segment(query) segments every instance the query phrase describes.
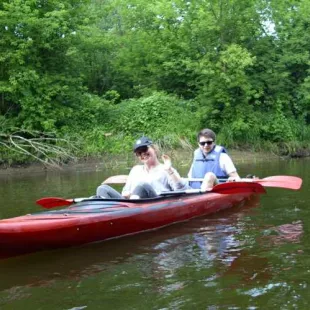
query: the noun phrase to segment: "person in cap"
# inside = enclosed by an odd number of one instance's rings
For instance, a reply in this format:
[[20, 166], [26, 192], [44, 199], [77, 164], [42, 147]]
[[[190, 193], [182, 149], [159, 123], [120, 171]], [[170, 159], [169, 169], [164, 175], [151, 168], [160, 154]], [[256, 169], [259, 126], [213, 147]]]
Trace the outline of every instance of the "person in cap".
[[234, 165], [232, 160], [227, 153], [226, 149], [222, 146], [216, 144], [216, 135], [211, 129], [205, 128], [200, 131], [197, 136], [198, 148], [194, 152], [194, 156], [192, 164], [188, 174], [189, 179], [194, 178], [203, 178], [203, 182], [194, 181], [190, 181], [189, 184], [191, 188], [200, 188], [203, 190], [211, 190], [214, 185], [218, 184], [218, 178], [227, 178], [228, 181], [234, 181], [241, 180]]
[[130, 172], [126, 183], [121, 194], [109, 186], [107, 185], [98, 186], [96, 195], [107, 198], [129, 198], [133, 199], [146, 198], [151, 198], [156, 197], [163, 192], [168, 191], [181, 190], [189, 188], [186, 181], [182, 179], [177, 171], [172, 166], [170, 158], [167, 154], [162, 156], [163, 163], [160, 163], [158, 156], [158, 151], [152, 140], [145, 136], [143, 136], [134, 143], [133, 150], [138, 159], [140, 160], [141, 164], [134, 166]]

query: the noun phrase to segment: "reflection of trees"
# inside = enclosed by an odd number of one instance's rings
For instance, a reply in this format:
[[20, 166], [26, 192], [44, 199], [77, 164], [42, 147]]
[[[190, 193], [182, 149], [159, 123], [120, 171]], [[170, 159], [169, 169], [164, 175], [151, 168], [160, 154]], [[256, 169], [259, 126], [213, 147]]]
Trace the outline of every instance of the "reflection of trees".
[[[264, 254], [251, 254], [247, 251], [242, 251], [240, 256], [233, 261], [226, 273], [230, 275], [237, 275], [242, 278], [244, 282], [250, 282], [254, 280], [256, 282], [263, 283], [272, 278], [272, 268], [270, 262], [268, 258], [264, 257], [263, 258]], [[284, 224], [279, 226], [275, 226], [268, 229], [269, 235], [257, 240], [260, 242], [263, 242], [264, 246], [269, 242], [269, 246], [281, 245], [287, 243], [295, 243], [299, 242], [301, 237], [303, 233], [303, 226], [301, 221], [297, 221], [290, 224]]]
[[153, 248], [158, 252], [154, 257], [152, 264], [152, 276], [155, 280], [157, 288], [160, 292], [169, 291], [172, 285], [166, 285], [173, 278], [181, 278], [180, 274], [188, 275], [181, 281], [174, 282], [174, 289], [181, 289], [186, 281], [193, 281], [197, 273], [200, 270], [209, 275], [205, 281], [212, 281], [221, 276], [242, 253], [243, 249], [244, 243], [238, 236], [244, 233], [244, 226], [240, 220], [250, 209], [258, 205], [258, 200], [254, 199], [236, 212], [236, 210], [227, 210], [226, 212], [217, 214], [211, 217], [196, 219], [195, 227], [200, 227], [180, 237], [166, 239]]
[[[159, 254], [154, 256], [152, 264], [152, 275], [148, 275], [155, 281], [153, 289], [162, 293], [182, 289], [187, 281], [193, 281], [198, 270], [212, 270], [216, 268], [215, 274], [224, 267], [229, 265], [236, 257], [236, 252], [241, 251], [241, 245], [235, 235], [240, 234], [239, 228], [227, 223], [223, 223], [224, 219], [219, 218], [215, 220], [203, 220], [205, 227], [198, 229], [198, 232], [191, 233], [180, 237], [166, 240], [155, 247]], [[218, 264], [222, 266], [217, 268]], [[186, 276], [179, 276], [183, 274]]]
[[[156, 279], [156, 285], [158, 290], [162, 292], [171, 289], [171, 285], [167, 285], [171, 278], [180, 280], [180, 273], [187, 273], [189, 276], [181, 281], [174, 282], [174, 289], [181, 289], [186, 281], [194, 280], [196, 272], [200, 270], [208, 275], [204, 281], [212, 283], [217, 279], [224, 277], [229, 279], [233, 279], [230, 285], [233, 288], [241, 284], [248, 285], [251, 283], [267, 283], [273, 276], [270, 259], [262, 254], [257, 253], [252, 249], [251, 242], [244, 234], [246, 227], [241, 219], [249, 209], [244, 209], [242, 212], [232, 213], [223, 217], [216, 216], [199, 220], [199, 228], [194, 232], [159, 243], [154, 249], [159, 253], [153, 257], [152, 267], [153, 279]], [[279, 235], [275, 236], [269, 236], [271, 241], [275, 244], [280, 244], [280, 242], [298, 242], [302, 233], [302, 223], [298, 221], [291, 224], [280, 225], [271, 229]], [[256, 243], [256, 237], [252, 241]]]
[[233, 260], [231, 264], [225, 273], [225, 276], [237, 276], [239, 279], [238, 285], [240, 285], [240, 279], [244, 283], [255, 281], [256, 282], [265, 282], [272, 277], [270, 270], [269, 262], [268, 258], [253, 254], [246, 250], [245, 250], [234, 260]]
[[287, 242], [296, 243], [300, 242], [300, 238], [302, 237], [303, 233], [303, 225], [301, 221], [296, 221], [291, 224], [284, 224], [279, 226], [273, 227], [270, 230], [276, 233], [278, 235], [273, 235], [269, 238], [272, 243], [277, 245], [282, 244]]

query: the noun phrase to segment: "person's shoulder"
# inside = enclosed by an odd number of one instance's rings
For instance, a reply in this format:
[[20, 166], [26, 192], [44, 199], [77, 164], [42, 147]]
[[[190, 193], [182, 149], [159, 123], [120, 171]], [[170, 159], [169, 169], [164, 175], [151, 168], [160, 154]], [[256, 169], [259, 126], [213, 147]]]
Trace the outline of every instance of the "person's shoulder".
[[225, 151], [226, 150], [224, 146], [222, 145], [216, 144], [214, 148], [216, 151], [223, 151], [224, 150]]
[[142, 165], [136, 165], [132, 167], [130, 172], [135, 172], [142, 171], [144, 166]]
[[196, 155], [200, 155], [201, 153], [201, 152], [200, 148], [198, 148], [194, 150], [194, 157]]
[[222, 152], [220, 155], [220, 159], [227, 160], [233, 160], [231, 158], [226, 152]]
[[225, 153], [227, 153], [227, 151], [225, 147], [220, 145], [216, 145], [215, 147], [215, 151]]
[[226, 152], [222, 152], [220, 155], [220, 156], [225, 158], [229, 157], [230, 159], [230, 157]]

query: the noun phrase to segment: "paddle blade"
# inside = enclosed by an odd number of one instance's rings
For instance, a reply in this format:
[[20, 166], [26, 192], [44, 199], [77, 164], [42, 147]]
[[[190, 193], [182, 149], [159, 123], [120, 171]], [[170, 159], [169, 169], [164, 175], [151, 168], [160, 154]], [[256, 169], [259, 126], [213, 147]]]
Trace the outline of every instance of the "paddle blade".
[[258, 183], [246, 182], [225, 182], [227, 183], [222, 183], [215, 186], [214, 185], [213, 189], [210, 191], [221, 194], [232, 194], [247, 193], [260, 194], [264, 194], [267, 192], [266, 191], [262, 185]]
[[55, 197], [46, 197], [37, 200], [36, 203], [44, 208], [48, 209], [61, 206], [66, 206], [70, 205], [75, 201], [72, 199], [66, 199]]
[[272, 176], [257, 180], [253, 178], [253, 182], [258, 183], [259, 183], [264, 186], [269, 187], [274, 187], [290, 189], [295, 190], [299, 190], [301, 187], [302, 183], [302, 179], [298, 177], [292, 176]]
[[128, 175], [115, 175], [117, 176], [112, 176], [106, 179], [102, 184], [125, 184], [127, 181]]

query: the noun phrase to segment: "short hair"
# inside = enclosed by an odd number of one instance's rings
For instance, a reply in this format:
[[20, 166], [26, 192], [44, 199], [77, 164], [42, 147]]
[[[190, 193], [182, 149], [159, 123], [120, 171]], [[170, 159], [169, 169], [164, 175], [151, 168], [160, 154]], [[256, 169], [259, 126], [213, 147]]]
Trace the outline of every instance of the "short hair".
[[210, 129], [206, 128], [204, 129], [203, 129], [198, 133], [197, 138], [198, 143], [200, 139], [200, 137], [204, 136], [202, 137], [205, 137], [212, 138], [214, 142], [216, 138], [216, 134]]

